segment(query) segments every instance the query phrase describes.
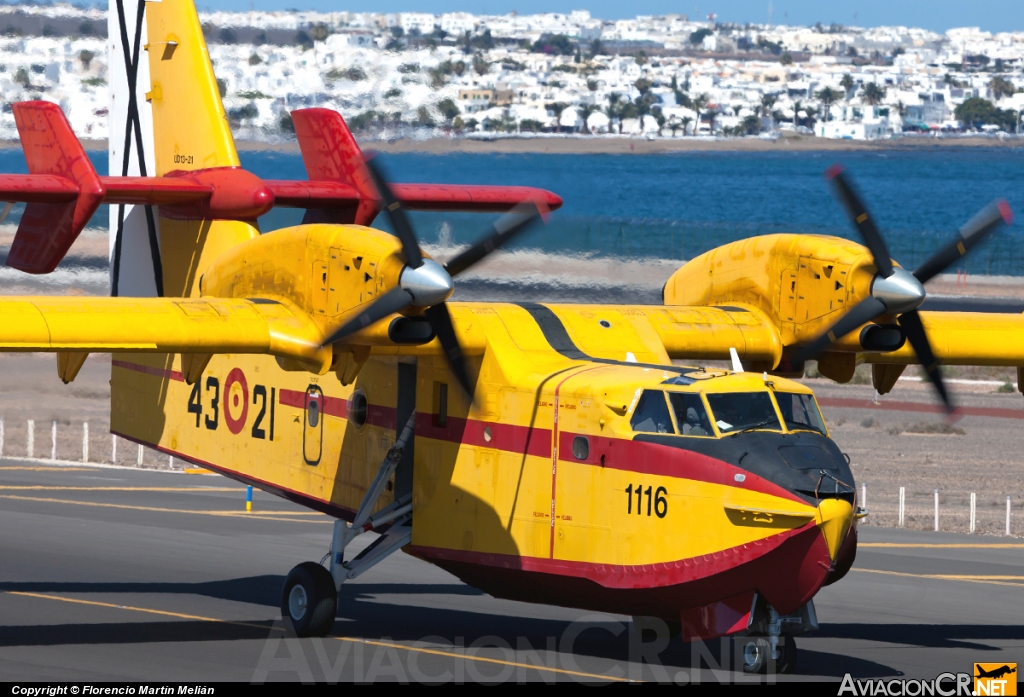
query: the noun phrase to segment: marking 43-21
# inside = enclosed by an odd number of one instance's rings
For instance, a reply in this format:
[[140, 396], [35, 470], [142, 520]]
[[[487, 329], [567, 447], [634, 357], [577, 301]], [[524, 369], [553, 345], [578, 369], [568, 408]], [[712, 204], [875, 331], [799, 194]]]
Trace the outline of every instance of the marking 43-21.
[[215, 376], [208, 376], [194, 384], [187, 405], [187, 411], [195, 416], [195, 427], [200, 428], [203, 424], [207, 430], [217, 430], [222, 419], [230, 432], [235, 435], [241, 434], [248, 420], [250, 403], [254, 408], [255, 417], [249, 430], [252, 438], [274, 440], [276, 389], [260, 384], [253, 385], [250, 402], [249, 388], [243, 371], [236, 367], [230, 371], [224, 382], [222, 394], [221, 381]]

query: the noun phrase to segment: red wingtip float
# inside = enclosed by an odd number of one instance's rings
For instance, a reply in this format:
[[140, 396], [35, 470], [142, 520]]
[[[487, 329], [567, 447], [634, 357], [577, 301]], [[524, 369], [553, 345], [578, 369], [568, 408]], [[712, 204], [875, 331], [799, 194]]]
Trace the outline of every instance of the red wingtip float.
[[[371, 224], [380, 209], [380, 196], [365, 168], [363, 155], [340, 113], [320, 108], [293, 111], [292, 116], [309, 181], [263, 180], [243, 168], [225, 167], [174, 173], [161, 177], [109, 177], [99, 176], [59, 106], [47, 101], [18, 102], [12, 106], [30, 175], [0, 175], [0, 201], [28, 203], [6, 262], [8, 266], [33, 274], [47, 274], [55, 269], [101, 203], [160, 205], [163, 217], [186, 219], [253, 220], [277, 206], [308, 209], [303, 222]], [[562, 206], [562, 199], [551, 192], [530, 187], [399, 184], [392, 188], [408, 210], [505, 212], [525, 200], [535, 201], [552, 210]]]

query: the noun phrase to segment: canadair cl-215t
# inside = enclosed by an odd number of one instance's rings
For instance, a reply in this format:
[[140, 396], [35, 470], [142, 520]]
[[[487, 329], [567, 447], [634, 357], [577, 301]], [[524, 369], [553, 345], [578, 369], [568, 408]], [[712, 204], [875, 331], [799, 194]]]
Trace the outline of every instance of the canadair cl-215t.
[[[850, 182], [839, 168], [828, 172], [865, 245], [833, 237], [781, 234], [738, 241], [690, 260], [665, 282], [663, 305], [450, 302], [457, 276], [561, 206], [557, 195], [534, 188], [390, 184], [376, 160], [366, 160], [339, 114], [320, 108], [291, 112], [309, 181], [265, 181], [241, 168], [192, 0], [163, 0], [111, 7], [111, 176], [98, 176], [57, 105], [29, 101], [12, 107], [31, 174], [0, 176], [0, 200], [28, 202], [6, 264], [31, 274], [54, 270], [100, 203], [111, 204], [111, 297], [7, 297], [0, 299], [0, 350], [56, 352], [59, 378], [71, 383], [89, 353], [112, 353], [110, 428], [115, 434], [322, 512], [336, 521], [326, 565], [304, 562], [289, 573], [280, 599], [284, 622], [299, 637], [331, 632], [342, 586], [400, 548], [497, 597], [664, 619], [686, 639], [740, 635], [745, 670], [793, 670], [796, 660], [794, 636], [817, 627], [812, 599], [823, 586], [840, 580], [855, 560], [859, 506], [849, 461], [830, 437], [810, 388], [792, 380], [816, 356], [821, 374], [846, 383], [859, 362], [872, 363], [875, 388], [888, 393], [906, 366], [921, 363], [951, 411], [939, 364], [1024, 366], [1024, 315], [920, 311], [926, 283], [1011, 218], [1003, 201], [984, 210], [914, 272], [898, 267]], [[412, 209], [505, 212], [481, 240], [445, 262], [425, 255], [405, 211]], [[255, 218], [279, 205], [308, 209], [303, 224], [261, 234]], [[370, 530], [380, 535], [358, 555], [345, 554], [351, 539]], [[395, 235], [368, 226], [381, 211], [389, 218]], [[733, 370], [705, 367], [725, 359]]]

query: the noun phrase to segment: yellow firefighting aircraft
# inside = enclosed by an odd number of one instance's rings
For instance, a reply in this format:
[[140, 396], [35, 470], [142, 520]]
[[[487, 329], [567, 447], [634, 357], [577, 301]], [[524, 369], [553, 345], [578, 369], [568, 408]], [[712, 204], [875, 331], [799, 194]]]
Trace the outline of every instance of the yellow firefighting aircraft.
[[[144, 5], [147, 36], [141, 57], [128, 54], [129, 92], [113, 91], [112, 117], [127, 115], [124, 145], [140, 144], [150, 123], [154, 158], [134, 176], [97, 177], [58, 108], [38, 102], [14, 105], [31, 175], [0, 177], [0, 200], [29, 202], [7, 263], [33, 273], [54, 268], [100, 201], [112, 203], [114, 297], [10, 297], [0, 300], [0, 351], [55, 351], [59, 377], [70, 383], [90, 352], [112, 352], [111, 427], [114, 433], [335, 517], [328, 568], [310, 561], [291, 570], [282, 592], [282, 617], [298, 636], [323, 635], [332, 630], [340, 587], [399, 549], [443, 568], [492, 596], [665, 619], [688, 639], [740, 634], [745, 671], [791, 671], [797, 662], [794, 636], [817, 627], [812, 597], [849, 570], [856, 552], [856, 492], [848, 461], [830, 437], [810, 389], [793, 380], [814, 355], [823, 374], [844, 383], [860, 362], [872, 363], [875, 387], [887, 393], [907, 364], [922, 363], [949, 406], [938, 364], [1024, 366], [1024, 315], [919, 311], [928, 281], [1011, 217], [1005, 202], [986, 209], [913, 274], [897, 266], [842, 171], [829, 172], [867, 245], [830, 237], [782, 234], [731, 243], [688, 262], [667, 280], [663, 306], [449, 302], [455, 277], [561, 202], [540, 190], [387, 185], [378, 165], [365, 162], [338, 114], [317, 109], [292, 112], [310, 182], [263, 182], [240, 168], [192, 0], [165, 0]], [[443, 264], [423, 254], [404, 211], [412, 207], [511, 211], [484, 240]], [[127, 232], [133, 219], [149, 231], [157, 297], [129, 297], [140, 259]], [[308, 223], [260, 235], [253, 220], [275, 204], [309, 208]], [[144, 23], [110, 10], [125, 46]], [[368, 530], [381, 535], [353, 559], [344, 555], [350, 540]], [[390, 216], [396, 236], [366, 226], [380, 209]], [[699, 367], [704, 360], [732, 360], [732, 371]]]

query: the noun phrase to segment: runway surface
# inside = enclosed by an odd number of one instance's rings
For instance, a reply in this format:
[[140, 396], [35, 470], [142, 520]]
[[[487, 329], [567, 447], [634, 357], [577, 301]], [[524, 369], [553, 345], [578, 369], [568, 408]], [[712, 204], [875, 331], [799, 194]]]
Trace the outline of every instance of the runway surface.
[[[245, 513], [244, 487], [221, 477], [93, 467], [62, 467], [5, 459], [0, 467], [0, 680], [149, 681], [401, 680], [420, 681], [656, 680], [686, 682], [745, 679], [718, 667], [731, 665], [727, 644], [685, 645], [676, 639], [660, 652], [654, 638], [634, 633], [629, 618], [497, 600], [464, 585], [445, 572], [399, 552], [344, 588], [333, 636], [322, 640], [285, 639], [278, 620], [280, 589], [285, 573], [298, 562], [321, 559], [330, 544], [330, 520], [258, 491], [252, 513]], [[855, 569], [842, 582], [823, 590], [815, 600], [821, 630], [799, 640], [799, 675], [780, 679], [904, 676], [929, 679], [944, 671], [969, 672], [973, 662], [1024, 662], [1024, 630], [1019, 619], [1024, 592], [1024, 543], [1021, 539], [914, 532], [864, 527]]]

